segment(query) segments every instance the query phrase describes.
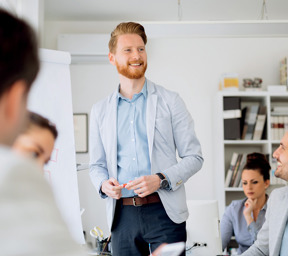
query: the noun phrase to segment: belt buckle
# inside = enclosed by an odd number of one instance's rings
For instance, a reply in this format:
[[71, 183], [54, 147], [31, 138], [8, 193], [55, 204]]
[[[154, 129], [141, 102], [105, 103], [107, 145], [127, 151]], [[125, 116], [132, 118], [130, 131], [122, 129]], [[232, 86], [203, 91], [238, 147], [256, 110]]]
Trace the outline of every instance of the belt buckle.
[[135, 198], [134, 196], [132, 199], [134, 207], [138, 207], [143, 205], [142, 204], [138, 204], [137, 206]]

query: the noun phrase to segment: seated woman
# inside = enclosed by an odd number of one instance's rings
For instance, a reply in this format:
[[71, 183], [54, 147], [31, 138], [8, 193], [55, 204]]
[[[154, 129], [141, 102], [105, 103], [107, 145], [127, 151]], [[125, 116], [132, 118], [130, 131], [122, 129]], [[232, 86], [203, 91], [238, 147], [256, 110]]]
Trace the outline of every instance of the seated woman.
[[27, 128], [23, 133], [18, 136], [13, 145], [14, 150], [27, 155], [33, 158], [43, 167], [50, 159], [54, 146], [55, 141], [58, 135], [55, 125], [51, 123], [48, 119], [45, 118], [40, 115], [33, 112], [29, 112], [29, 122]]
[[242, 200], [235, 200], [227, 207], [221, 221], [221, 230], [222, 246], [223, 250], [226, 248], [232, 236], [234, 236], [239, 246], [237, 253], [241, 254], [251, 246], [257, 238], [257, 234], [265, 221], [265, 216], [267, 205], [268, 195], [265, 193], [270, 184], [270, 174], [269, 172], [271, 168], [269, 163], [264, 155], [260, 153], [252, 153], [247, 155], [247, 161], [243, 169], [241, 179], [242, 177], [242, 185], [246, 198]]

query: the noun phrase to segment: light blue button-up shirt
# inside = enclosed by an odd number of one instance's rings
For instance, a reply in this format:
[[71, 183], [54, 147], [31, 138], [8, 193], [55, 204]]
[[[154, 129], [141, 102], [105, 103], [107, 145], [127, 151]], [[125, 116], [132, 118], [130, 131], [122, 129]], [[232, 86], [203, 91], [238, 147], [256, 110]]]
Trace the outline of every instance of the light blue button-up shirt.
[[236, 200], [232, 201], [230, 205], [226, 209], [220, 223], [221, 227], [222, 249], [224, 250], [227, 246], [232, 236], [234, 235], [237, 242], [239, 246], [237, 252], [239, 254], [240, 254], [247, 250], [254, 242], [257, 238], [258, 231], [260, 230], [262, 226], [265, 221], [265, 216], [267, 208], [267, 201], [260, 211], [257, 218], [256, 223], [255, 221], [251, 222], [247, 228], [247, 223], [243, 214], [245, 207], [245, 203], [247, 199], [247, 198], [241, 200]]
[[[142, 176], [151, 175], [151, 167], [149, 155], [148, 142], [146, 128], [146, 115], [147, 93], [147, 83], [146, 81], [140, 93], [134, 95], [131, 100], [122, 96], [119, 92], [118, 95], [117, 124], [117, 169], [118, 167], [117, 179], [120, 184], [123, 184]], [[135, 195], [133, 191], [124, 188], [122, 191], [122, 197], [131, 197]]]

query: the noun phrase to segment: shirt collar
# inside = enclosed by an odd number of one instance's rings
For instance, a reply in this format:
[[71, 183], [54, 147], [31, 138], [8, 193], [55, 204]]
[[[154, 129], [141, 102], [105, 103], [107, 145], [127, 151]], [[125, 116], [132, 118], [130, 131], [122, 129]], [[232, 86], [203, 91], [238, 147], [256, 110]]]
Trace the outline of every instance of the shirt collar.
[[[143, 94], [144, 98], [147, 98], [147, 79], [145, 79], [145, 81], [144, 85], [142, 89], [138, 94], [134, 94], [132, 99], [131, 101], [135, 100], [134, 99], [134, 95], [139, 95]], [[118, 89], [118, 93], [117, 98], [118, 96], [118, 103], [120, 99], [125, 100], [127, 100], [127, 98], [126, 98], [122, 95], [120, 93], [120, 85], [119, 83]]]

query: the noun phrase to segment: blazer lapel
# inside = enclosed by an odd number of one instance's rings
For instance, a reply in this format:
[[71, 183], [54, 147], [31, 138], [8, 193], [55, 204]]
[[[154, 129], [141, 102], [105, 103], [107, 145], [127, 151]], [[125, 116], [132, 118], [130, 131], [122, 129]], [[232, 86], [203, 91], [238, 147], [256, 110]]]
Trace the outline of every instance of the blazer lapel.
[[110, 161], [111, 171], [112, 176], [117, 179], [117, 107], [118, 97], [117, 99], [118, 92], [118, 88], [117, 91], [113, 93], [110, 99], [109, 98], [109, 103], [107, 107], [107, 113], [105, 126], [106, 130], [106, 137], [107, 145], [106, 143], [107, 151], [108, 155], [107, 156], [107, 160], [109, 157]]
[[153, 84], [148, 80], [147, 81], [147, 92], [148, 98], [147, 96], [146, 116], [146, 125], [147, 135], [149, 150], [149, 154], [151, 165], [152, 163], [152, 153], [154, 137], [155, 123], [156, 116], [157, 102], [157, 98], [158, 98], [156, 94], [153, 94], [155, 90], [155, 88]]

